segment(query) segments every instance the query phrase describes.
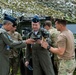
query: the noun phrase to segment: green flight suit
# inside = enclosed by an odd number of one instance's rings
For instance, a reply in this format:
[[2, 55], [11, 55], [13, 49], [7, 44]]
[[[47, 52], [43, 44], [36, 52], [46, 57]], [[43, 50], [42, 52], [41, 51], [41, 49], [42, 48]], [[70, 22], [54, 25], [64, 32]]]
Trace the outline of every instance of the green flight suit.
[[26, 44], [22, 41], [16, 41], [18, 42], [11, 40], [13, 39], [9, 38], [9, 36], [7, 32], [4, 28], [1, 28], [0, 31], [0, 75], [9, 75], [9, 50], [7, 50], [7, 45], [9, 45], [11, 47], [18, 48], [22, 48], [26, 46]]
[[[36, 43], [35, 44], [29, 45], [27, 45], [26, 51], [25, 55], [26, 53], [26, 61], [29, 61], [30, 59], [31, 52], [32, 54], [33, 68], [33, 75], [44, 75], [42, 73], [42, 69], [45, 75], [56, 75], [54, 73], [53, 66], [51, 60], [50, 54], [48, 50], [47, 50], [40, 46], [42, 45]], [[42, 35], [40, 36], [44, 37], [41, 32], [41, 29], [40, 29], [37, 34], [38, 35]], [[33, 30], [30, 36], [30, 38], [32, 38], [36, 36], [32, 33], [34, 33]], [[47, 32], [46, 31], [46, 33], [47, 33]], [[49, 41], [50, 41], [50, 40], [49, 39]], [[32, 49], [32, 50], [31, 51], [31, 49]]]

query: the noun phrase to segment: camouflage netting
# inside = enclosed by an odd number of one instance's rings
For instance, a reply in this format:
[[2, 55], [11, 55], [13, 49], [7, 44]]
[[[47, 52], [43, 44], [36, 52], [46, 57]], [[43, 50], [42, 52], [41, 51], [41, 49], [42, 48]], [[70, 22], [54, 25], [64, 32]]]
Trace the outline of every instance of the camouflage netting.
[[9, 8], [13, 10], [14, 11], [20, 12], [25, 14], [24, 15], [24, 16], [28, 16], [27, 17], [32, 15], [33, 14], [37, 14], [41, 16], [50, 16], [54, 18], [63, 18], [67, 19], [67, 20], [72, 22], [76, 22], [76, 0], [0, 0], [0, 7], [3, 8]]

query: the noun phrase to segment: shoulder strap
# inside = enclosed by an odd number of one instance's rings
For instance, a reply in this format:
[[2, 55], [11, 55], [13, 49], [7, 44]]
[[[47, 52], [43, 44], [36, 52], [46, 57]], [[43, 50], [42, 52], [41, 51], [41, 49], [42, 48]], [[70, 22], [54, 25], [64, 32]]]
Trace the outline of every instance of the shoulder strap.
[[31, 38], [30, 37], [32, 33], [32, 30], [31, 32], [27, 34], [27, 38]]

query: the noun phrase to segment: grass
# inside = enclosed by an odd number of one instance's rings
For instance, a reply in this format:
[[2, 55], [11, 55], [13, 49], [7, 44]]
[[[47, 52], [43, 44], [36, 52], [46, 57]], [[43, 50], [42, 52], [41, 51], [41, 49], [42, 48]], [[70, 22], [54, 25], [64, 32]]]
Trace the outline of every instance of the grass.
[[19, 68], [17, 75], [20, 75], [20, 70]]
[[76, 75], [76, 71], [75, 70], [74, 75]]

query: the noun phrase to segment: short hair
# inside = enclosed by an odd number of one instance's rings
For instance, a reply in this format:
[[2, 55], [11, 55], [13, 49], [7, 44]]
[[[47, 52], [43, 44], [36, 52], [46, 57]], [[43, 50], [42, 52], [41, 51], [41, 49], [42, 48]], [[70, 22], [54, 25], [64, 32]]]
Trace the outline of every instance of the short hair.
[[8, 23], [13, 23], [7, 20], [4, 20], [3, 23], [3, 25], [6, 25]]
[[61, 25], [66, 26], [67, 22], [66, 20], [62, 19], [56, 19], [55, 22], [59, 23], [57, 24], [63, 24]]
[[46, 20], [43, 26], [43, 27], [48, 26], [50, 26], [48, 27], [52, 26], [52, 22], [48, 20], [47, 21]]

